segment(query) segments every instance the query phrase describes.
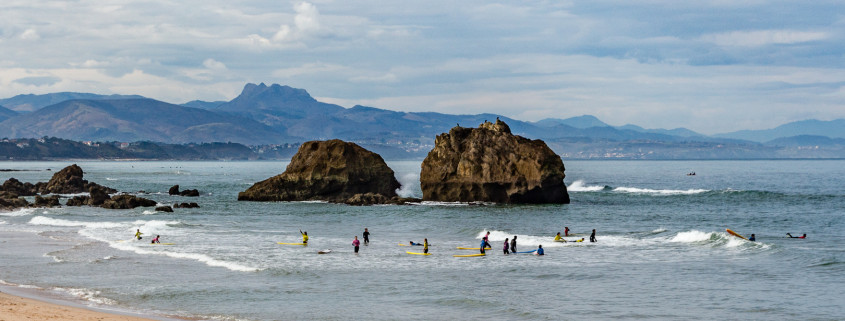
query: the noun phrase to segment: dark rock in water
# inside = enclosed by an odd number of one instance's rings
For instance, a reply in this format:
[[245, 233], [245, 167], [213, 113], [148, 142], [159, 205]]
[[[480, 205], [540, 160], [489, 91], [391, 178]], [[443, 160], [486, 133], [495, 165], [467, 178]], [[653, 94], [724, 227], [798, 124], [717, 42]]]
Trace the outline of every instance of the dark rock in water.
[[116, 193], [117, 191], [113, 189], [99, 185], [95, 183], [91, 183], [83, 179], [83, 171], [78, 165], [74, 164], [55, 173], [49, 182], [42, 186], [40, 186], [38, 192], [41, 194], [67, 194], [88, 192], [91, 187], [98, 186], [102, 188], [108, 193]]
[[336, 140], [312, 141], [304, 143], [293, 158], [284, 173], [257, 183], [238, 195], [238, 200], [253, 201], [296, 201], [319, 200], [334, 202], [343, 202], [357, 194], [381, 194], [386, 200], [396, 196], [396, 191], [400, 186], [392, 171], [380, 156], [353, 143]]
[[344, 201], [345, 204], [352, 205], [360, 206], [365, 205], [384, 204], [388, 202], [390, 199], [381, 194], [369, 193], [365, 193], [363, 194], [356, 194]]
[[20, 196], [33, 196], [37, 194], [36, 186], [28, 182], [24, 183], [14, 178], [9, 178], [0, 187], [0, 191], [12, 192]]
[[4, 192], [0, 192], [0, 210], [13, 210], [27, 207], [30, 205], [25, 199], [20, 197], [16, 193], [3, 191]]
[[423, 162], [420, 178], [424, 201], [465, 202], [528, 203], [570, 203], [564, 182], [564, 165], [560, 157], [556, 154], [541, 140], [532, 140], [511, 134], [509, 127], [498, 119], [495, 123], [486, 122], [478, 128], [453, 127], [449, 132], [437, 136], [434, 147]]
[[110, 197], [106, 190], [101, 186], [92, 186], [89, 190], [90, 198], [89, 205], [95, 206], [99, 206], [105, 203]]
[[198, 197], [200, 192], [196, 189], [192, 189], [181, 191], [179, 189], [179, 185], [174, 185], [169, 189], [168, 194], [171, 195], [177, 195], [191, 197]]
[[173, 208], [199, 208], [200, 206], [196, 203], [194, 202], [188, 203], [182, 202], [184, 203], [174, 203]]
[[173, 208], [172, 210], [171, 206], [160, 206], [155, 208], [156, 211], [165, 212], [173, 212]]
[[100, 207], [111, 209], [130, 209], [138, 207], [150, 207], [158, 205], [156, 202], [151, 200], [131, 195], [125, 194], [117, 195], [106, 201]]
[[66, 202], [66, 206], [77, 206], [90, 205], [90, 199], [92, 199], [88, 196], [75, 196], [71, 198]]
[[60, 207], [59, 196], [57, 195], [53, 195], [49, 197], [43, 197], [39, 195], [36, 195], [35, 198], [33, 205], [35, 207]]

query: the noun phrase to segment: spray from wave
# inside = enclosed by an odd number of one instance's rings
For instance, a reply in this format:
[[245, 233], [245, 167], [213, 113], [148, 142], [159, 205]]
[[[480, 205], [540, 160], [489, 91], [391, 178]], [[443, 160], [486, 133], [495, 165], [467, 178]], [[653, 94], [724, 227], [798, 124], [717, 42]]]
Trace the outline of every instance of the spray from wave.
[[574, 192], [596, 192], [604, 190], [608, 186], [601, 186], [597, 185], [589, 186], [585, 184], [583, 180], [577, 180], [567, 187], [567, 191]]
[[399, 178], [398, 180], [402, 186], [395, 192], [401, 197], [407, 198], [412, 197], [418, 197], [421, 193], [421, 191], [418, 191], [419, 187], [419, 174], [412, 173], [408, 173]]

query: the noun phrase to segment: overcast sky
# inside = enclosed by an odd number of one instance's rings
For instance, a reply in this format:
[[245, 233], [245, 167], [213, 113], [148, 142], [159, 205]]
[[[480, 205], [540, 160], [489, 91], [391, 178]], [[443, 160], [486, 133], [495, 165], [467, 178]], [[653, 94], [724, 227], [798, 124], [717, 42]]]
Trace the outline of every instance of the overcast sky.
[[247, 82], [286, 85], [307, 90], [316, 99], [350, 108], [357, 104], [400, 111], [432, 111], [455, 114], [495, 113], [526, 121], [591, 114], [612, 125], [636, 124], [648, 128], [687, 128], [707, 134], [738, 130], [771, 128], [784, 123], [812, 118], [826, 120], [845, 117], [845, 2], [841, 1], [556, 1], [345, 1], [88, 0], [64, 1], [3, 0], [0, 4], [0, 99], [20, 94], [68, 91], [104, 94], [137, 94], [173, 103], [195, 100], [229, 100], [237, 96]]

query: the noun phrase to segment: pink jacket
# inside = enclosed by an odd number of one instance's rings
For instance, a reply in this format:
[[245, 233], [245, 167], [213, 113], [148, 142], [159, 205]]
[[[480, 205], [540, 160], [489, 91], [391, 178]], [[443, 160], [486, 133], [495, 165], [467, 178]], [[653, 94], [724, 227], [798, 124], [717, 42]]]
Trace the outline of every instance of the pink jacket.
[[360, 243], [360, 241], [356, 239], [354, 241], [353, 239], [352, 245], [358, 247]]

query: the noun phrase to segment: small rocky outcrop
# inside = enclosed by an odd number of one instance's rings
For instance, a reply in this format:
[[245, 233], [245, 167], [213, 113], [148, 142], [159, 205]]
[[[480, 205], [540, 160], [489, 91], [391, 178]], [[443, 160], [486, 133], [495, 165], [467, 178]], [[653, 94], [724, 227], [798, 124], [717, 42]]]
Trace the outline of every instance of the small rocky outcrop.
[[120, 195], [116, 195], [105, 201], [101, 206], [101, 207], [109, 209], [130, 209], [138, 207], [150, 207], [158, 205], [156, 202], [151, 200], [127, 194], [122, 194]]
[[36, 195], [34, 201], [35, 202], [31, 205], [34, 207], [50, 207], [48, 208], [56, 207], [60, 207], [59, 196], [57, 195], [52, 195], [48, 197], [43, 197], [39, 195]]
[[344, 202], [357, 194], [380, 194], [379, 200], [394, 198], [400, 185], [396, 179], [393, 171], [387, 166], [382, 157], [353, 143], [339, 140], [313, 141], [304, 143], [293, 157], [285, 172], [255, 184], [244, 192], [239, 193], [238, 200], [249, 201], [297, 201], [320, 200], [332, 202]]
[[25, 199], [21, 197], [17, 194], [12, 192], [2, 191], [0, 194], [0, 210], [10, 211], [16, 209], [28, 207], [30, 205]]
[[106, 193], [112, 194], [117, 192], [116, 190], [94, 183], [89, 182], [83, 179], [83, 170], [78, 165], [73, 164], [54, 174], [50, 181], [40, 187], [37, 193], [44, 194], [68, 194], [88, 192], [92, 187], [99, 187], [106, 191]]
[[541, 140], [532, 140], [512, 134], [508, 125], [497, 119], [495, 123], [486, 122], [477, 128], [454, 127], [449, 132], [437, 136], [434, 147], [423, 162], [420, 178], [424, 201], [467, 202], [522, 203], [569, 203], [569, 197], [563, 181], [565, 168], [561, 158], [556, 154]]
[[174, 212], [172, 207], [170, 206], [159, 206], [155, 208], [155, 211], [166, 212]]
[[168, 194], [171, 195], [175, 195], [191, 197], [197, 197], [200, 195], [198, 190], [196, 189], [191, 189], [180, 191], [180, 186], [178, 185], [174, 185], [169, 189]]
[[197, 203], [193, 202], [189, 203], [184, 202], [182, 203], [174, 203], [173, 208], [198, 208], [200, 207]]
[[9, 178], [0, 187], [0, 191], [15, 193], [19, 196], [33, 196], [37, 194], [37, 187], [31, 183], [27, 182], [21, 182], [14, 178]]

